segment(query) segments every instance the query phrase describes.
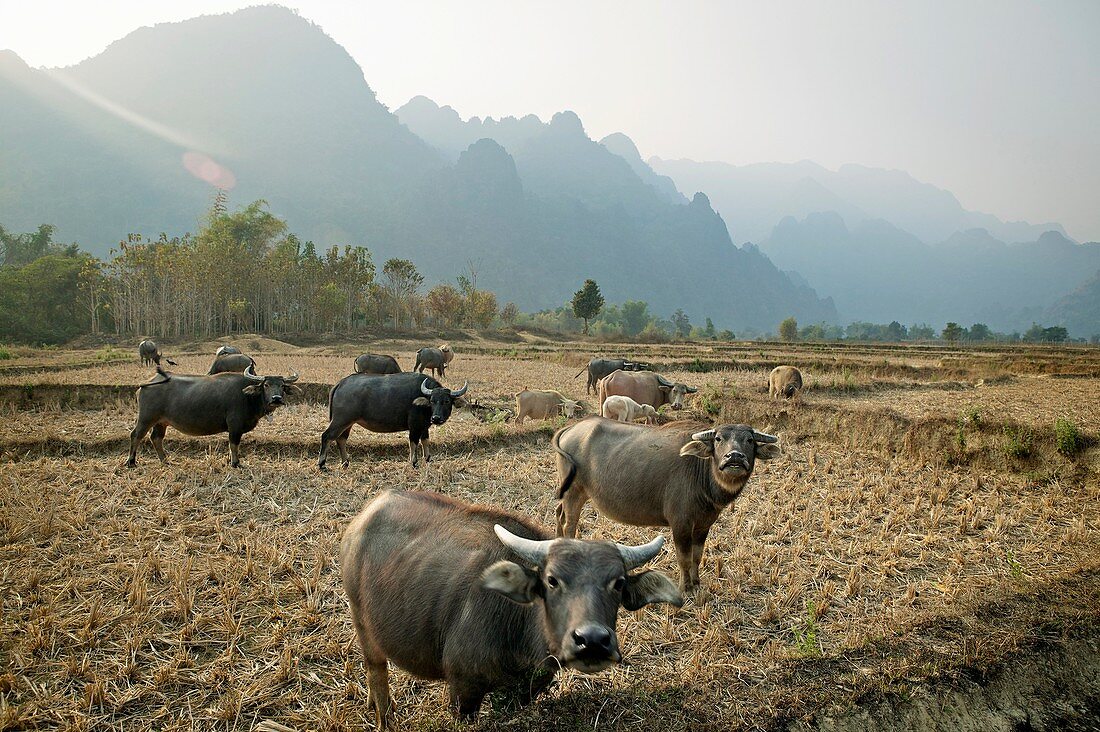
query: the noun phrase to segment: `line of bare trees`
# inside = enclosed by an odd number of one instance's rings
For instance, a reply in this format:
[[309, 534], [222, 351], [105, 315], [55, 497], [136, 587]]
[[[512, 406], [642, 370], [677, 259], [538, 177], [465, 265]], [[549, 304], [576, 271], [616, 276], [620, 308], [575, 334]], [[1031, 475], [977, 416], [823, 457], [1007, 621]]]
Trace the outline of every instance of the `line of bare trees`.
[[[476, 272], [458, 279], [459, 286], [439, 285], [422, 295], [424, 279], [410, 260], [392, 259], [385, 262], [379, 279], [369, 250], [357, 246], [333, 247], [320, 253], [288, 231], [286, 223], [269, 213], [260, 200], [234, 213], [227, 213], [224, 196], [220, 194], [198, 234], [146, 241], [136, 234], [123, 241], [108, 262], [95, 262], [83, 288], [93, 332], [105, 325], [119, 334], [167, 337], [208, 337], [242, 331], [264, 333], [347, 331], [370, 326], [423, 327], [428, 323], [452, 327], [464, 325], [488, 327], [500, 316], [495, 294], [476, 288]], [[517, 308], [510, 303], [503, 315], [514, 320]]]

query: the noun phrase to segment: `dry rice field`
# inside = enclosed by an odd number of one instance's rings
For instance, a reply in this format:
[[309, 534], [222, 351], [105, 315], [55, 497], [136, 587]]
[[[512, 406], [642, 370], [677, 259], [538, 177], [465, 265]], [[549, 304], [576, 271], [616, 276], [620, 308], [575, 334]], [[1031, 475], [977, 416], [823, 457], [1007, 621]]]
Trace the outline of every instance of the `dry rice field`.
[[[780, 436], [785, 456], [758, 466], [746, 490], [714, 527], [703, 559], [701, 592], [680, 610], [658, 606], [619, 615], [624, 665], [593, 677], [565, 671], [547, 693], [525, 708], [491, 696], [476, 725], [480, 729], [876, 729], [910, 706], [993, 679], [1014, 660], [1059, 652], [1070, 679], [1096, 684], [1100, 664], [1100, 349], [955, 349], [943, 347], [556, 343], [532, 336], [511, 342], [457, 339], [448, 384], [468, 383], [478, 409], [460, 410], [432, 433], [433, 463], [410, 469], [405, 436], [352, 431], [350, 467], [316, 470], [318, 440], [326, 422], [325, 393], [363, 350], [393, 354], [408, 369], [417, 344], [403, 340], [301, 347], [248, 336], [232, 341], [256, 357], [260, 373], [299, 372], [306, 395], [243, 438], [240, 469], [229, 469], [226, 437], [189, 438], [169, 430], [165, 465], [144, 445], [135, 471], [124, 466], [135, 411], [134, 388], [152, 375], [130, 352], [24, 350], [0, 364], [0, 729], [147, 730], [345, 730], [373, 728], [362, 667], [336, 565], [341, 532], [362, 503], [386, 488], [431, 491], [511, 509], [553, 526], [555, 473], [548, 440], [562, 420], [514, 426], [507, 411], [521, 388], [552, 388], [584, 399], [584, 378], [573, 378], [593, 354], [629, 355], [699, 389], [682, 416], [709, 422], [743, 422]], [[399, 728], [464, 729], [447, 714], [445, 686], [395, 671], [390, 678]], [[767, 396], [767, 372], [783, 362], [802, 367], [807, 387], [799, 399], [778, 403]], [[581, 535], [640, 544], [659, 530], [616, 525], [587, 508]], [[217, 343], [162, 345], [183, 373], [205, 373]], [[1070, 420], [1084, 436], [1082, 448], [1060, 452], [1054, 421]], [[1095, 684], [1084, 706], [1062, 715], [1083, 730], [1100, 707]], [[864, 727], [840, 725], [846, 709], [877, 709]], [[668, 547], [654, 565], [676, 579], [675, 557]]]

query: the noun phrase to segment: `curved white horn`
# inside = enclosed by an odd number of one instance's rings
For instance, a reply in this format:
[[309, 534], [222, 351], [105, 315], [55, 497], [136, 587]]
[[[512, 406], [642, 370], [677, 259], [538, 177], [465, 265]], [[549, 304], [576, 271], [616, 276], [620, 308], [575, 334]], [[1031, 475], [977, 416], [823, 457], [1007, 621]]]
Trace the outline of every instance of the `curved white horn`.
[[644, 545], [638, 546], [630, 546], [619, 544], [615, 544], [622, 558], [627, 571], [643, 565], [655, 557], [660, 551], [665, 541], [663, 536], [660, 535], [652, 541]]
[[254, 369], [255, 365], [253, 361], [242, 374], [251, 382], [256, 383], [263, 383], [264, 378], [255, 374], [255, 370]]
[[690, 439], [700, 441], [710, 441], [714, 439], [716, 431], [715, 429], [711, 429], [692, 434]]
[[758, 443], [767, 444], [777, 443], [779, 441], [778, 437], [753, 430], [753, 436], [754, 442]]
[[532, 540], [517, 536], [498, 524], [494, 524], [494, 531], [502, 543], [523, 559], [541, 568], [545, 563], [552, 540]]
[[299, 379], [299, 375], [295, 372], [291, 370], [291, 375], [284, 378], [284, 383], [293, 383]]
[[461, 397], [467, 392], [468, 388], [468, 382], [464, 382], [464, 386], [460, 390], [456, 391], [450, 391], [452, 397]]
[[432, 394], [432, 389], [426, 387], [426, 383], [427, 379], [423, 380], [420, 385], [422, 394], [430, 397]]

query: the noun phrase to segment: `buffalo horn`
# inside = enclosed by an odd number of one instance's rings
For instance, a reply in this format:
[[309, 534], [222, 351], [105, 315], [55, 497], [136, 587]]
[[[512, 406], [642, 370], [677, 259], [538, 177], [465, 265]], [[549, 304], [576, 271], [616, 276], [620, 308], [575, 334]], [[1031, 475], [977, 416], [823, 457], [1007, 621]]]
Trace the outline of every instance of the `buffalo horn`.
[[695, 433], [691, 436], [692, 440], [703, 441], [712, 441], [715, 436], [716, 430], [711, 429]]
[[297, 373], [292, 371], [290, 376], [284, 377], [284, 383], [293, 383], [297, 381], [299, 377]]
[[497, 523], [493, 528], [501, 542], [519, 556], [525, 560], [539, 567], [544, 566], [552, 540], [532, 540], [515, 535]]
[[692, 387], [686, 387], [686, 391], [689, 393], [696, 393], [698, 390], [698, 388]]
[[432, 390], [426, 386], [426, 379], [421, 382], [420, 386], [422, 394], [430, 397], [432, 394]]
[[753, 436], [754, 442], [764, 444], [770, 444], [779, 442], [778, 437], [757, 431], [753, 430]]
[[251, 363], [246, 369], [243, 373], [246, 379], [253, 383], [262, 383], [264, 380], [264, 378], [255, 374], [254, 367], [254, 363]]
[[674, 384], [661, 375], [657, 375], [658, 382], [663, 386], [671, 387], [675, 385]]
[[468, 382], [464, 382], [464, 386], [460, 390], [456, 391], [450, 391], [452, 397], [461, 397], [467, 392], [468, 388]]
[[643, 565], [655, 557], [660, 551], [664, 543], [664, 537], [660, 535], [652, 541], [642, 546], [630, 546], [619, 544], [615, 544], [622, 558], [627, 571]]

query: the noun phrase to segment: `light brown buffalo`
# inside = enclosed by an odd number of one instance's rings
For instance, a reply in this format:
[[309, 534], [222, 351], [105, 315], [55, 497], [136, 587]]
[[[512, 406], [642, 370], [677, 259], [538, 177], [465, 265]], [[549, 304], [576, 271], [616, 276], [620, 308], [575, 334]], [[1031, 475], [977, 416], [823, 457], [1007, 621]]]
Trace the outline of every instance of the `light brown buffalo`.
[[681, 590], [689, 593], [698, 586], [701, 555], [709, 530], [722, 511], [734, 501], [750, 478], [757, 459], [766, 460], [779, 456], [778, 438], [757, 431], [747, 425], [722, 425], [712, 429], [696, 422], [675, 422], [656, 428], [592, 417], [558, 430], [551, 443], [557, 454], [558, 488], [557, 535], [576, 538], [582, 508], [589, 499], [604, 516], [621, 523], [638, 526], [670, 526], [681, 572]]
[[560, 415], [571, 417], [583, 410], [579, 401], [568, 399], [558, 392], [551, 390], [532, 390], [526, 389], [516, 394], [517, 413], [516, 418], [516, 425], [522, 424], [525, 418], [544, 420]]
[[803, 387], [803, 381], [801, 373], [797, 368], [789, 365], [784, 365], [774, 368], [769, 374], [769, 393], [772, 398], [777, 398], [782, 395], [785, 399], [789, 399], [800, 393]]
[[599, 398], [601, 409], [604, 402], [609, 396], [620, 395], [629, 397], [639, 404], [647, 404], [657, 409], [666, 404], [677, 410], [682, 408], [685, 395], [695, 393], [697, 389], [681, 383], [675, 383], [658, 374], [646, 371], [640, 372], [629, 372], [618, 370], [599, 381]]

